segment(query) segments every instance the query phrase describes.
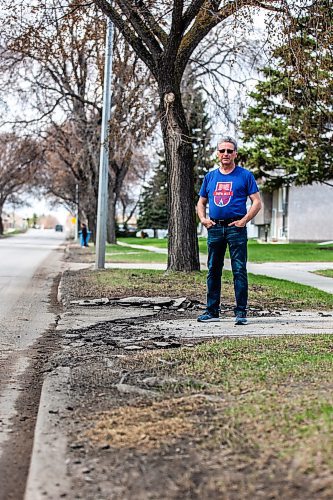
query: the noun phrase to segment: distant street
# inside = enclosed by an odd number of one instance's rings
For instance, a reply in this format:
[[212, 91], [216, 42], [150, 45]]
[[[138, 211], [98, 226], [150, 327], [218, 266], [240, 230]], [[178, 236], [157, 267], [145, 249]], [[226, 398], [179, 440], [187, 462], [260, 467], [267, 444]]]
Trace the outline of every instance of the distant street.
[[[29, 461], [30, 445], [28, 437], [28, 430], [24, 428], [25, 424], [33, 432], [34, 416], [29, 413], [38, 409], [40, 384], [32, 382], [35, 377], [35, 370], [30, 366], [38, 358], [35, 343], [56, 322], [56, 316], [50, 308], [50, 295], [54, 279], [60, 274], [63, 250], [60, 246], [64, 240], [64, 233], [47, 230], [31, 230], [27, 233], [0, 240], [0, 476], [14, 468], [10, 450], [15, 450], [18, 478], [13, 470], [13, 481], [18, 484], [21, 478], [23, 487]], [[2, 484], [0, 498], [7, 498]], [[19, 402], [25, 397], [25, 406]], [[15, 491], [12, 484], [8, 491]], [[17, 424], [16, 418], [21, 424], [21, 429]], [[22, 448], [16, 449], [19, 442]]]
[[[5, 316], [13, 310], [17, 316], [17, 302], [22, 295], [26, 294], [29, 290], [29, 283], [34, 273], [38, 267], [49, 254], [61, 244], [64, 239], [64, 233], [58, 232], [51, 230], [34, 230], [30, 229], [27, 233], [3, 239], [0, 239], [0, 320], [2, 325], [4, 324]], [[0, 336], [0, 343], [3, 339], [2, 333]]]

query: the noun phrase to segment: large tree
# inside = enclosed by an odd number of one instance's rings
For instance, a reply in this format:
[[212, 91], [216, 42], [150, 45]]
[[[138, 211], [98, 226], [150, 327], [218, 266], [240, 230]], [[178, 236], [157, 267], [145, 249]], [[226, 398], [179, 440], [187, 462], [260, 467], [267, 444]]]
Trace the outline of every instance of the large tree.
[[5, 203], [23, 194], [36, 183], [36, 173], [38, 169], [41, 156], [40, 151], [36, 142], [30, 139], [19, 137], [13, 133], [2, 133], [0, 136], [0, 235], [3, 235], [3, 230], [2, 213]]
[[240, 153], [247, 166], [253, 170], [256, 176], [264, 179], [266, 188], [274, 188], [284, 184], [310, 184], [315, 181], [333, 184], [333, 152], [332, 148], [333, 128], [333, 82], [332, 78], [333, 62], [332, 47], [328, 42], [328, 37], [332, 38], [332, 32], [333, 8], [332, 3], [326, 0], [320, 0], [307, 12], [290, 20], [289, 41], [280, 45], [274, 50], [271, 66], [262, 69], [263, 79], [250, 95], [253, 101], [241, 125], [245, 146]]
[[[97, 207], [101, 112], [102, 108], [102, 85], [104, 58], [105, 21], [100, 11], [81, 0], [65, 4], [59, 0], [48, 0], [49, 8], [45, 8], [45, 0], [39, 0], [31, 7], [25, 6], [25, 16], [8, 17], [10, 26], [3, 26], [2, 35], [3, 46], [0, 57], [3, 78], [8, 94], [12, 91], [16, 99], [20, 97], [22, 108], [28, 103], [27, 116], [11, 117], [15, 124], [40, 136], [44, 142], [45, 156], [43, 177], [43, 192], [59, 197], [70, 207], [79, 202], [79, 214], [82, 219], [88, 219], [89, 227], [94, 234]], [[111, 242], [115, 242], [115, 209], [125, 177], [135, 165], [135, 156], [143, 149], [157, 122], [155, 92], [151, 90], [151, 77], [148, 70], [138, 58], [129, 45], [118, 32], [114, 40], [112, 115], [110, 123], [109, 206], [108, 237]], [[140, 105], [140, 101], [144, 101], [146, 107]]]
[[[189, 129], [189, 137], [193, 148], [194, 164], [194, 200], [197, 200], [202, 181], [204, 176], [212, 165], [211, 156], [213, 151], [211, 145], [211, 122], [206, 107], [206, 101], [203, 94], [203, 90], [201, 86], [196, 80], [194, 71], [188, 70], [185, 78], [182, 83], [182, 88], [184, 109]], [[167, 170], [164, 152], [161, 152], [159, 156], [159, 162], [149, 183], [144, 187], [139, 204], [138, 228], [166, 229], [168, 226], [168, 191]]]
[[286, 11], [288, 6], [284, 0], [238, 0], [228, 2], [213, 0], [175, 0], [171, 1], [115, 0], [111, 3], [106, 0], [93, 0], [106, 15], [110, 17], [128, 42], [149, 68], [157, 83], [160, 103], [160, 118], [168, 171], [169, 238], [168, 269], [190, 271], [199, 269], [199, 259], [193, 191], [194, 187], [193, 153], [188, 126], [181, 96], [181, 81], [189, 59], [199, 44], [214, 27], [221, 23], [231, 23], [247, 8], [257, 7], [278, 12], [280, 19]]

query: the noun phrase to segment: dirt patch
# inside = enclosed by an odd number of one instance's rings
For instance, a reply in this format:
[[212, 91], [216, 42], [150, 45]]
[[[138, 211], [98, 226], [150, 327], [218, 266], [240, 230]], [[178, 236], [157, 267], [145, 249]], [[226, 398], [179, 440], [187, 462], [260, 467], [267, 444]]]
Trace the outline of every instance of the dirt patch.
[[95, 260], [95, 253], [92, 247], [81, 247], [76, 244], [72, 243], [67, 245], [65, 249], [65, 254], [64, 259], [69, 262], [86, 263], [93, 263]]
[[[322, 336], [303, 339], [293, 338], [278, 339], [269, 346], [270, 340], [208, 342], [196, 348], [130, 355], [122, 351], [96, 351], [89, 363], [87, 347], [85, 356], [76, 356], [70, 389], [73, 393], [74, 410], [69, 422], [69, 467], [74, 491], [79, 491], [84, 499], [194, 499], [227, 498], [238, 500], [246, 498], [329, 499], [333, 493], [333, 477], [330, 465], [331, 443], [326, 418], [330, 418], [332, 407], [328, 397], [331, 391], [328, 375], [332, 361], [329, 355], [329, 337]], [[152, 392], [145, 397], [133, 393], [123, 394], [116, 389], [120, 381]]]
[[[302, 471], [297, 458], [291, 459], [281, 457], [274, 451], [263, 454], [254, 439], [249, 439], [240, 426], [235, 426], [234, 422], [224, 415], [223, 404], [211, 403], [201, 396], [188, 399], [183, 397], [165, 400], [149, 406], [149, 402], [140, 400], [145, 409], [132, 400], [134, 405], [112, 411], [91, 427], [93, 419], [91, 414], [84, 420], [81, 413], [75, 415], [89, 429], [78, 436], [81, 442], [77, 443], [78, 434], [74, 433], [72, 437], [76, 441], [71, 450], [70, 471], [73, 483], [73, 491], [80, 491], [83, 499], [92, 499], [96, 498], [117, 500], [138, 499], [195, 499], [226, 498], [238, 500], [246, 498], [297, 499], [330, 499], [332, 492], [332, 477], [326, 470], [319, 474]], [[187, 414], [182, 414], [181, 409], [185, 402], [188, 408]]]
[[189, 404], [188, 400], [179, 398], [165, 400], [140, 407], [123, 407], [111, 412], [104, 413], [99, 416], [97, 422], [94, 420], [93, 426], [85, 435], [90, 441], [96, 445], [106, 444], [117, 448], [135, 448], [144, 451], [150, 450], [167, 444], [171, 444], [182, 436], [189, 433], [194, 430], [194, 425], [191, 421], [193, 406]]

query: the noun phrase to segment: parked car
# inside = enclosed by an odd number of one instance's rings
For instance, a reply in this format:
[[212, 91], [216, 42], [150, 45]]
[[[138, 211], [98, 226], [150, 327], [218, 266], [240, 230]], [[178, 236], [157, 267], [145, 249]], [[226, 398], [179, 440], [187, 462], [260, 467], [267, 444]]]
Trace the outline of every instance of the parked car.
[[56, 224], [55, 227], [55, 231], [58, 232], [63, 232], [63, 225], [60, 224]]
[[116, 230], [116, 236], [119, 237], [135, 237], [135, 234], [137, 230], [138, 229], [134, 226], [128, 225], [130, 226], [124, 226], [124, 224], [119, 224]]

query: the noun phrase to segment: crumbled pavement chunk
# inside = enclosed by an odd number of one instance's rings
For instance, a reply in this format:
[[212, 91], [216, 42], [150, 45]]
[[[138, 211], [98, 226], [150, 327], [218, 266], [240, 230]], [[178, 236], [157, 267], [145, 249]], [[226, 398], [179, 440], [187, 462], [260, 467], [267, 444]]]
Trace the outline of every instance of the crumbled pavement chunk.
[[70, 304], [74, 305], [85, 306], [95, 306], [106, 305], [110, 303], [110, 301], [108, 298], [102, 297], [104, 298], [90, 299], [80, 299], [71, 301]]

